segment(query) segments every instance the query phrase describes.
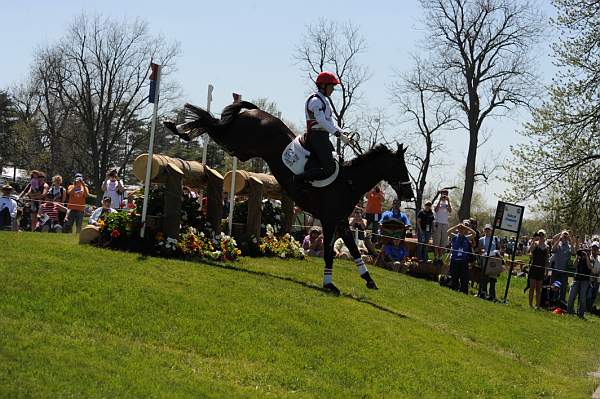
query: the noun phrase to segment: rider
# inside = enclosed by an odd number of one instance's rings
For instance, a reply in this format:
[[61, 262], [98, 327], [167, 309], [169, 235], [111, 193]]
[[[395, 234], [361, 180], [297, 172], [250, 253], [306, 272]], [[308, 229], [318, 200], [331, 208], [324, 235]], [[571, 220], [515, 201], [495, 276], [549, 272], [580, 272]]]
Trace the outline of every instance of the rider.
[[300, 140], [303, 146], [315, 156], [318, 163], [312, 164], [309, 161], [308, 167], [304, 172], [295, 178], [301, 182], [324, 179], [332, 175], [335, 171], [336, 165], [332, 154], [334, 148], [329, 138], [330, 134], [341, 138], [345, 143], [349, 143], [347, 132], [341, 129], [332, 118], [332, 111], [328, 99], [334, 91], [334, 87], [341, 83], [332, 72], [320, 72], [315, 82], [318, 90], [308, 97], [305, 105], [306, 123], [306, 132]]

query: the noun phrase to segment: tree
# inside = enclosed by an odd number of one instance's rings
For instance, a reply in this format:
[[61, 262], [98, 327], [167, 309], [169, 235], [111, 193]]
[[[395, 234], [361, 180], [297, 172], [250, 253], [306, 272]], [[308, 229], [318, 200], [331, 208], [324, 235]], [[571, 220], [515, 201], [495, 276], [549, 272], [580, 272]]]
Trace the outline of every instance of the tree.
[[600, 203], [597, 194], [600, 189], [600, 179], [598, 172], [600, 165], [600, 150], [597, 145], [600, 139], [599, 119], [600, 115], [600, 97], [598, 91], [600, 80], [600, 55], [597, 50], [600, 39], [600, 3], [596, 1], [554, 0], [554, 4], [557, 9], [557, 18], [552, 21], [561, 33], [559, 41], [553, 45], [553, 49], [558, 72], [549, 90], [549, 98], [533, 111], [531, 123], [526, 124], [522, 134], [529, 139], [529, 144], [512, 148], [514, 159], [507, 165], [512, 189], [507, 195], [509, 199], [520, 200], [532, 198], [538, 202], [541, 210], [556, 216], [556, 224], [578, 230], [582, 233], [593, 233], [600, 219], [599, 210]]
[[[336, 74], [341, 83], [329, 101], [337, 123], [341, 128], [345, 127], [345, 115], [355, 107], [361, 96], [360, 88], [370, 77], [370, 73], [367, 67], [359, 63], [358, 57], [366, 51], [366, 43], [358, 28], [351, 23], [341, 24], [321, 18], [315, 25], [309, 25], [301, 43], [297, 48], [294, 57], [301, 69], [313, 83], [319, 73], [323, 71], [330, 71]], [[338, 138], [337, 149], [338, 154], [344, 153]]]
[[0, 91], [0, 143], [4, 143], [0, 147], [0, 173], [1, 175], [3, 164], [11, 162], [11, 137], [13, 133], [13, 127], [16, 121], [16, 111], [14, 101], [7, 91]]
[[[114, 165], [123, 166], [128, 163], [137, 144], [147, 139], [147, 127], [151, 115], [147, 106], [149, 63], [151, 59], [163, 66], [161, 85], [161, 105], [164, 110], [177, 93], [175, 85], [170, 82], [168, 77], [179, 49], [177, 43], [167, 43], [162, 37], [151, 37], [147, 23], [137, 20], [131, 23], [121, 22], [97, 16], [91, 18], [83, 15], [74, 20], [67, 33], [58, 43], [40, 51], [37, 56], [37, 71], [41, 73], [42, 81], [60, 102], [61, 112], [72, 114], [76, 119], [74, 126], [82, 140], [73, 142], [73, 148], [89, 168], [88, 173], [96, 189], [100, 187], [108, 168]], [[48, 115], [51, 109], [47, 107]]]
[[407, 163], [413, 166], [417, 173], [409, 173], [416, 188], [415, 206], [417, 211], [421, 209], [426, 189], [428, 176], [431, 169], [437, 165], [433, 159], [434, 155], [443, 146], [439, 136], [442, 131], [456, 128], [456, 120], [453, 112], [453, 108], [449, 106], [444, 94], [436, 91], [430, 83], [432, 79], [423, 61], [417, 57], [414, 58], [415, 66], [411, 74], [402, 74], [399, 80], [392, 84], [392, 98], [399, 107], [402, 114], [406, 116], [405, 122], [411, 124], [411, 130], [406, 138], [411, 144], [407, 153]]
[[460, 218], [467, 218], [470, 213], [477, 166], [477, 152], [483, 124], [489, 117], [505, 115], [510, 110], [523, 106], [527, 108], [537, 95], [538, 80], [534, 72], [531, 52], [542, 32], [542, 20], [535, 4], [529, 1], [505, 0], [420, 0], [425, 12], [425, 27], [428, 32], [425, 45], [431, 54], [433, 87], [437, 92], [445, 94], [451, 103], [462, 113], [461, 124], [469, 133], [469, 143], [465, 171], [464, 191], [459, 212]]

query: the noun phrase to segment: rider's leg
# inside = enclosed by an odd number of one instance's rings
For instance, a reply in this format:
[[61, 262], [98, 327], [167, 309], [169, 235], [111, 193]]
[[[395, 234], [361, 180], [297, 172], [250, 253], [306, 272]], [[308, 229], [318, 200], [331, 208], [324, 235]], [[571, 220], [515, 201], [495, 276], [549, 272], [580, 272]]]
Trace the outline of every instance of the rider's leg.
[[316, 132], [307, 132], [305, 142], [310, 151], [317, 158], [319, 165], [307, 170], [299, 176], [301, 179], [308, 180], [319, 180], [324, 179], [332, 175], [335, 171], [335, 161], [332, 156], [333, 148], [327, 132], [316, 131]]

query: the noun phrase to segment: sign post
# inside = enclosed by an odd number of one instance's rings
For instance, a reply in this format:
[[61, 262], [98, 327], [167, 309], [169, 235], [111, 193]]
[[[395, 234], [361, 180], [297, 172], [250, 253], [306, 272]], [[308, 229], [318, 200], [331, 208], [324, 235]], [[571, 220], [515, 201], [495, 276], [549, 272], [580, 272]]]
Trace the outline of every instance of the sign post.
[[140, 237], [144, 239], [145, 233], [147, 212], [149, 195], [151, 171], [153, 155], [153, 148], [156, 125], [159, 96], [161, 66], [157, 64], [151, 63], [150, 89], [148, 101], [153, 104], [153, 114], [151, 124], [146, 173], [144, 181], [144, 193], [143, 206], [141, 220], [141, 224]]
[[[514, 265], [514, 261], [516, 253], [516, 243], [518, 243], [525, 207], [501, 201], [499, 201], [494, 219], [492, 235], [492, 241], [493, 239], [495, 230], [498, 229], [511, 232], [516, 233], [515, 249], [513, 248], [504, 296], [502, 302], [507, 303], [507, 297]], [[488, 246], [486, 260], [482, 272], [484, 279], [491, 245], [491, 240]]]

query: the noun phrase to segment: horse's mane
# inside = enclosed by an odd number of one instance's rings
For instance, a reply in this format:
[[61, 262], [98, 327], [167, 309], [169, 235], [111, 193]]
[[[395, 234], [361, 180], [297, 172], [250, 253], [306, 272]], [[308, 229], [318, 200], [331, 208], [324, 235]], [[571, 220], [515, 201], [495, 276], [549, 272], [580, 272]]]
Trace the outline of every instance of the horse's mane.
[[379, 144], [363, 154], [358, 155], [357, 157], [349, 161], [345, 162], [345, 167], [352, 167], [361, 166], [364, 164], [369, 164], [374, 159], [382, 155], [387, 154], [392, 154], [392, 151], [386, 146], [382, 144]]
[[242, 101], [234, 103], [229, 105], [224, 108], [221, 114], [221, 125], [227, 125], [233, 121], [237, 116], [242, 109], [260, 109], [255, 105], [246, 101]]

